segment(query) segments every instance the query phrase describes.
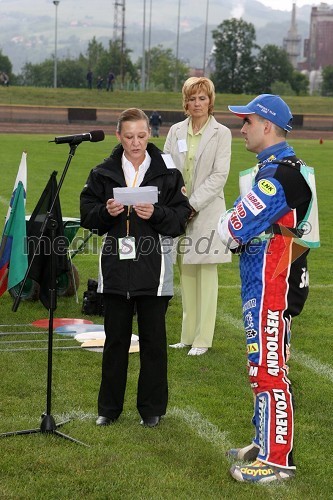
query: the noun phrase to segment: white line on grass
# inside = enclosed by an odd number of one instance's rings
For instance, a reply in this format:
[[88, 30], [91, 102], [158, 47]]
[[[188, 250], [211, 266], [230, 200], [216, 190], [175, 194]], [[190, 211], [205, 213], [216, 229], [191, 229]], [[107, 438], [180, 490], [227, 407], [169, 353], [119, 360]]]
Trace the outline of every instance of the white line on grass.
[[10, 327], [25, 326], [29, 327], [34, 326], [30, 323], [28, 324], [0, 324], [0, 327]]
[[[218, 427], [206, 419], [198, 412], [189, 407], [182, 409], [177, 407], [173, 407], [167, 410], [167, 416], [173, 416], [184, 421], [190, 429], [191, 428], [201, 438], [219, 448], [220, 451], [224, 452], [231, 447], [228, 437], [228, 432], [219, 430]], [[68, 413], [59, 415], [58, 418], [65, 419], [76, 419], [85, 420], [95, 418], [96, 414], [86, 413], [79, 410]]]
[[[176, 407], [168, 409], [167, 414], [183, 420], [187, 425], [190, 428], [202, 439], [211, 444], [224, 454], [228, 449], [233, 448], [229, 440], [227, 431], [220, 431], [216, 425], [207, 420], [198, 412], [189, 407], [183, 409]], [[276, 498], [274, 494], [275, 490], [273, 492], [266, 490], [266, 494], [267, 498]], [[285, 484], [273, 485], [279, 488], [280, 492], [281, 487], [286, 488]], [[266, 487], [266, 484], [260, 486]]]
[[236, 328], [236, 329], [242, 331], [242, 333], [244, 329], [243, 322], [241, 319], [237, 319], [233, 316], [231, 314], [222, 312], [218, 312], [218, 316], [221, 320], [223, 322], [230, 324]]
[[[31, 347], [33, 348], [10, 348], [0, 349], [0, 352], [7, 352], [34, 351], [46, 351], [48, 350], [47, 346], [46, 348], [40, 347], [42, 348], [35, 348]], [[67, 346], [65, 347], [53, 347], [53, 350], [64, 350], [79, 349], [82, 347], [80, 346]]]
[[319, 375], [327, 379], [331, 382], [333, 382], [333, 369], [330, 365], [323, 363], [317, 361], [300, 351], [296, 351], [292, 349], [291, 354], [291, 359], [302, 365]]
[[75, 420], [73, 419], [82, 420], [89, 420], [97, 418], [95, 413], [87, 413], [81, 410], [73, 410], [73, 411], [66, 413], [58, 414], [56, 415], [57, 419], [58, 420], [62, 421], [67, 420]]
[[[33, 334], [34, 335], [39, 334], [37, 335], [42, 334], [45, 336], [48, 332], [44, 331], [26, 331], [14, 332], [16, 331], [10, 332], [4, 332], [0, 331], [0, 336], [13, 335], [29, 335]], [[55, 333], [57, 333], [56, 331]]]
[[198, 412], [188, 407], [183, 409], [177, 407], [173, 407], [168, 410], [168, 414], [176, 417], [181, 419], [197, 434], [203, 439], [208, 442], [215, 446], [219, 447], [220, 450], [225, 451], [231, 447], [230, 443], [228, 439], [228, 432], [219, 430], [218, 427], [207, 420]]
[[[331, 382], [333, 382], [333, 368], [329, 365], [318, 361], [312, 358], [308, 355], [299, 350], [292, 349], [291, 356], [291, 361], [295, 360], [298, 363], [304, 366], [308, 369], [321, 376], [327, 379]], [[231, 314], [221, 312], [218, 315], [221, 321], [232, 325], [237, 330], [243, 331], [243, 324], [242, 320], [234, 318]]]
[[[42, 343], [49, 342], [49, 340], [47, 339], [30, 339], [28, 340], [12, 340], [0, 341], [0, 346], [3, 344], [17, 344], [36, 343]], [[73, 341], [73, 338], [57, 338], [52, 340], [54, 341], [52, 342], [67, 341]]]

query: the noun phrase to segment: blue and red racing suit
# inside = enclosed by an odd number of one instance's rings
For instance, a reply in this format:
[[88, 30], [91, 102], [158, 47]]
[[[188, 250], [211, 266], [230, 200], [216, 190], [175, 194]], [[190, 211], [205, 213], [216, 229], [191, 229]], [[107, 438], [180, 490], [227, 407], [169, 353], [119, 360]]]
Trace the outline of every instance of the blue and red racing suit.
[[[266, 149], [257, 156], [259, 163], [256, 168], [248, 171], [249, 185], [245, 189], [244, 175], [240, 179], [242, 196], [235, 201], [234, 208], [221, 216], [218, 229], [222, 241], [240, 257], [241, 291], [244, 323], [247, 342], [248, 370], [250, 382], [255, 396], [255, 404], [253, 420], [256, 432], [253, 443], [260, 448], [258, 459], [269, 464], [286, 468], [295, 468], [292, 456], [293, 440], [293, 403], [287, 365], [289, 355], [291, 319], [301, 312], [308, 294], [307, 256], [310, 246], [320, 246], [317, 240], [318, 226], [313, 228], [309, 222], [317, 219], [315, 184], [307, 179], [308, 170], [313, 171], [296, 158], [293, 150], [285, 141]], [[310, 233], [313, 241], [304, 245], [302, 237], [311, 240]]]

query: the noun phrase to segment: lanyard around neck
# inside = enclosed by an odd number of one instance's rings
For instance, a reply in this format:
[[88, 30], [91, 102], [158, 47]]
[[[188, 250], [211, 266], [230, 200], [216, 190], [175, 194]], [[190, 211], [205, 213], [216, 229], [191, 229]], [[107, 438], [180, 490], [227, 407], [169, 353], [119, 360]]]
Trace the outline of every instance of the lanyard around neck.
[[[129, 236], [130, 222], [130, 216], [131, 206], [128, 206], [127, 216], [126, 223], [126, 236]], [[135, 187], [136, 185], [139, 172], [139, 169], [138, 169], [135, 174], [134, 179], [132, 185], [132, 187]]]

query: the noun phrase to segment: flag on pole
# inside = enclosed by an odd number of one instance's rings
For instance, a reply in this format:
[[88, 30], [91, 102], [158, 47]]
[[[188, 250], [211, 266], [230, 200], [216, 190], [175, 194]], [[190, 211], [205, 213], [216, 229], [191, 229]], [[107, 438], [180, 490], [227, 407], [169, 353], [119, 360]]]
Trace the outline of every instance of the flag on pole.
[[7, 212], [0, 248], [0, 296], [7, 290], [19, 284], [23, 279], [27, 270], [28, 264], [28, 259], [26, 249], [26, 229], [25, 210], [26, 190], [27, 174], [26, 153], [23, 153], [17, 176], [15, 182], [9, 208]]
[[20, 181], [22, 182], [24, 189], [24, 206], [26, 201], [27, 181], [27, 163], [26, 159], [27, 157], [27, 153], [23, 152], [22, 155], [18, 171], [14, 185], [13, 191], [10, 202], [5, 221], [5, 224], [9, 218], [11, 210], [13, 200], [15, 195], [15, 191]]
[[[28, 250], [30, 267], [28, 277], [39, 283], [40, 287], [40, 300], [47, 309], [50, 307], [49, 296], [49, 292], [51, 281], [50, 267], [51, 263], [52, 253], [54, 253], [55, 274], [58, 277], [69, 269], [68, 260], [68, 241], [64, 234], [64, 229], [59, 195], [55, 200], [57, 189], [56, 170], [51, 175], [49, 180], [28, 222], [27, 237], [28, 235]], [[51, 232], [48, 227], [44, 228], [45, 221], [50, 211], [52, 207], [52, 218], [56, 223], [55, 239], [51, 245]]]

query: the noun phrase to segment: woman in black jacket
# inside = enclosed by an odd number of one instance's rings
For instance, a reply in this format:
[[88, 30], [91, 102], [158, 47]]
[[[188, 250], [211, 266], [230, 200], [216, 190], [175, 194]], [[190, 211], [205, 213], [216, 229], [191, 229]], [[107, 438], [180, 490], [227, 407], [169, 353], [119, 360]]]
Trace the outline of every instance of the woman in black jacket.
[[[98, 414], [97, 425], [107, 425], [117, 420], [122, 411], [127, 377], [128, 353], [131, 340], [133, 313], [136, 304], [140, 347], [140, 369], [137, 398], [137, 407], [142, 419], [141, 424], [151, 427], [158, 425], [160, 418], [166, 411], [168, 396], [166, 336], [165, 317], [169, 300], [173, 294], [172, 238], [184, 233], [186, 222], [191, 211], [185, 191], [182, 175], [172, 164], [171, 157], [162, 153], [154, 144], [148, 143], [150, 135], [149, 120], [144, 112], [136, 108], [130, 108], [120, 115], [116, 134], [120, 144], [116, 146], [109, 158], [92, 170], [81, 194], [80, 205], [82, 227], [97, 231], [101, 235], [105, 235], [100, 262], [100, 276], [99, 291], [103, 293], [105, 313], [104, 323], [106, 336], [103, 354], [102, 378], [98, 400]], [[147, 186], [157, 186], [158, 203], [140, 203], [133, 206], [125, 206], [115, 199], [113, 188]]]

